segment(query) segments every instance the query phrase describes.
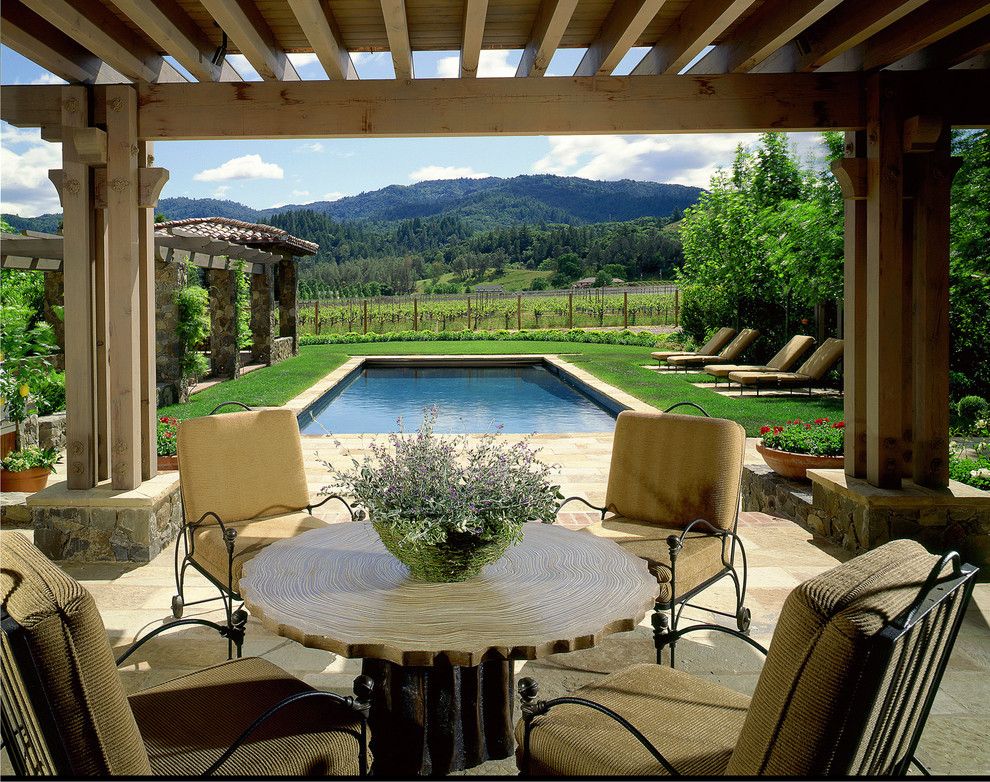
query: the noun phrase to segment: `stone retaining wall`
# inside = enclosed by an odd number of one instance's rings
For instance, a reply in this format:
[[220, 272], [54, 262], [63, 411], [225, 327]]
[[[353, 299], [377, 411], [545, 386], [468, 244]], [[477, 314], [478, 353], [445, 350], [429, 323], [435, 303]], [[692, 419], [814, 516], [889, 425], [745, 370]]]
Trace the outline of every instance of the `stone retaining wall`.
[[293, 350], [295, 340], [291, 337], [279, 337], [273, 340], [271, 354], [271, 363], [275, 364], [290, 358], [294, 355]]

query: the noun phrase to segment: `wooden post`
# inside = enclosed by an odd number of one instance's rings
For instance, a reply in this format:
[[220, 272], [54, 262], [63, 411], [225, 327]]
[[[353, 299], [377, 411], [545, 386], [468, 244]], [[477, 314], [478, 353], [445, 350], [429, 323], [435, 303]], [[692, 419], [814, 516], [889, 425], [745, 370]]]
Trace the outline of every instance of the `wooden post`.
[[675, 288], [674, 293], [674, 322], [675, 327], [679, 325], [679, 288]]
[[903, 290], [904, 280], [903, 227], [903, 167], [902, 122], [898, 95], [894, 84], [887, 74], [875, 74], [868, 79], [867, 168], [867, 332], [866, 388], [867, 402], [867, 478], [873, 486], [891, 489], [900, 489], [904, 454], [902, 418], [902, 392], [908, 378], [904, 376]]
[[571, 329], [573, 328], [573, 292], [569, 292], [568, 297], [568, 328]]
[[866, 280], [867, 230], [866, 205], [866, 133], [860, 131], [845, 133], [845, 158], [834, 162], [832, 169], [843, 192], [845, 221], [844, 244], [844, 291], [843, 324], [844, 345], [843, 364], [845, 439], [844, 468], [847, 475], [858, 478], [867, 478], [866, 396], [867, 286]]
[[[65, 334], [67, 461], [67, 488], [72, 489], [86, 489], [95, 486], [97, 481], [96, 443], [97, 433], [96, 403], [94, 270], [91, 253], [92, 190], [90, 168], [79, 158], [72, 144], [63, 144], [63, 176], [61, 192], [63, 211], [64, 254], [63, 267], [65, 288], [64, 297]], [[64, 87], [61, 92], [61, 122], [64, 127], [88, 127], [88, 96], [86, 87]]]
[[314, 300], [314, 322], [315, 334], [318, 335], [320, 334], [320, 320], [319, 303], [319, 299]]
[[367, 334], [368, 329], [368, 303], [366, 298], [363, 301], [363, 317], [362, 315], [363, 333]]
[[517, 298], [517, 330], [522, 331], [522, 295], [518, 293]]
[[92, 246], [95, 265], [96, 368], [97, 456], [97, 473], [99, 481], [109, 480], [110, 476], [110, 404], [108, 346], [109, 332], [107, 301], [108, 286], [107, 249], [108, 243], [107, 232], [106, 209], [96, 208], [93, 214]]
[[628, 329], [629, 322], [628, 321], [628, 292], [624, 290], [623, 299], [623, 310], [624, 328]]
[[419, 324], [418, 309], [418, 300], [414, 295], [413, 300], [413, 319], [414, 331], [418, 331]]
[[107, 184], [108, 259], [109, 373], [111, 457], [110, 469], [112, 485], [115, 489], [132, 489], [140, 484], [142, 471], [141, 445], [141, 396], [139, 255], [137, 102], [135, 90], [128, 84], [105, 87], [108, 143]]
[[467, 330], [473, 330], [472, 324], [471, 303], [471, 298], [469, 294], [467, 297]]
[[945, 123], [934, 151], [922, 156], [920, 183], [914, 202], [913, 273], [913, 357], [914, 379], [913, 438], [913, 480], [920, 485], [938, 488], [948, 486], [949, 319], [949, 222], [951, 183], [960, 161], [949, 156], [950, 127]]
[[[141, 476], [144, 481], [157, 475], [157, 411], [155, 293], [155, 272], [154, 219], [156, 200], [151, 204], [140, 203], [138, 213], [139, 237], [138, 253], [139, 309], [140, 411], [141, 445]], [[138, 144], [138, 164], [141, 169], [153, 166], [153, 142], [141, 140]]]

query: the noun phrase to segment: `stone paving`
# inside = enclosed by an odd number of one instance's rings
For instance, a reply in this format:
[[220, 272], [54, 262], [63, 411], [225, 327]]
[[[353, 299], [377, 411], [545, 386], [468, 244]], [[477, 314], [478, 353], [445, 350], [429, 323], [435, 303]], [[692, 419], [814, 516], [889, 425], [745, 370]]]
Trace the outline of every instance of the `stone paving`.
[[[919, 749], [919, 756], [936, 774], [976, 775], [990, 773], [990, 584], [979, 584]], [[743, 513], [740, 519], [740, 533], [746, 544], [750, 562], [748, 604], [753, 613], [752, 636], [763, 644], [769, 643], [782, 603], [792, 587], [847, 558], [849, 554], [788, 521], [759, 513]], [[171, 552], [164, 552], [146, 565], [115, 563], [66, 565], [67, 571], [92, 591], [103, 616], [111, 643], [118, 650], [171, 617], [169, 606], [174, 593]], [[535, 676], [545, 697], [560, 695], [621, 667], [655, 658], [648, 620], [634, 631], [611, 636], [596, 648], [516, 664], [517, 674]], [[184, 627], [148, 643], [120, 670], [127, 690], [134, 691], [225, 659], [226, 645], [211, 631]], [[263, 656], [317, 687], [347, 692], [361, 664], [272, 635], [253, 619], [249, 620], [244, 654]], [[546, 461], [559, 464], [564, 495], [580, 494], [597, 503], [603, 502], [612, 436], [607, 435], [535, 436]], [[678, 667], [746, 693], [753, 691], [761, 665], [761, 657], [749, 647], [726, 636], [699, 637], [692, 641], [683, 640], [678, 647]], [[370, 436], [304, 437], [308, 481], [314, 495], [326, 482], [320, 459], [331, 459], [336, 465], [349, 463], [349, 453], [359, 457]], [[216, 594], [204, 580], [192, 573], [187, 579], [187, 601]], [[467, 774], [516, 774], [512, 759], [485, 763]], [[731, 583], [724, 581], [705, 598], [714, 606], [731, 607]], [[596, 516], [576, 509], [561, 514], [560, 522], [572, 528], [591, 522]], [[217, 616], [213, 603], [188, 611], [186, 615]], [[330, 503], [322, 508], [328, 521], [341, 518]], [[689, 616], [700, 621], [712, 617], [698, 610]], [[750, 447], [748, 461], [758, 459]]]

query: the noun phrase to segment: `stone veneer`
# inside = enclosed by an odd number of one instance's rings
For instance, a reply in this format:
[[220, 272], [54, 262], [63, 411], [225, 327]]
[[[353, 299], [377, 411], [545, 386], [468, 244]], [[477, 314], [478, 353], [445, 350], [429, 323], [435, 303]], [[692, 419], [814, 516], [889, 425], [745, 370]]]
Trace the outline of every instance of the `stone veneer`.
[[210, 340], [211, 370], [213, 376], [223, 378], [237, 378], [240, 373], [240, 354], [238, 343], [237, 270], [211, 269], [206, 271], [206, 284], [209, 291], [209, 299], [211, 326]]
[[274, 270], [272, 265], [264, 264], [262, 273], [251, 274], [251, 314], [250, 319], [252, 338], [252, 355], [255, 362], [267, 365], [272, 363], [273, 342], [275, 334]]
[[175, 539], [181, 527], [182, 513], [177, 472], [161, 473], [132, 491], [115, 491], [107, 483], [90, 490], [68, 490], [63, 480], [29, 497], [26, 502], [35, 532], [35, 543], [50, 559], [74, 561], [115, 561], [148, 562], [169, 546]]
[[159, 386], [165, 386], [167, 390], [159, 390], [159, 399], [170, 399], [176, 402], [188, 400], [188, 384], [182, 375], [182, 346], [178, 331], [179, 314], [175, 298], [176, 292], [186, 285], [187, 277], [186, 266], [181, 263], [155, 260], [155, 298], [156, 314], [155, 318], [156, 350], [156, 381]]
[[295, 340], [291, 337], [277, 337], [272, 344], [271, 359], [270, 363], [274, 364], [294, 356], [294, 352], [293, 348]]

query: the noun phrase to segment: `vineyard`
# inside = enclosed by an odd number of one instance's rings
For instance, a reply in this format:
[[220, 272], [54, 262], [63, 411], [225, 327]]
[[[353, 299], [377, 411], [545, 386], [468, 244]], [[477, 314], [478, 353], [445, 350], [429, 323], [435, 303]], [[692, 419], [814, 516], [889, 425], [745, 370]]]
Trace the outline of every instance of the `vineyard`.
[[469, 295], [430, 295], [301, 301], [298, 305], [298, 328], [300, 334], [377, 333], [427, 329], [438, 331], [603, 327], [615, 327], [679, 325], [680, 296], [676, 286], [668, 286], [537, 291], [518, 293], [477, 293]]

